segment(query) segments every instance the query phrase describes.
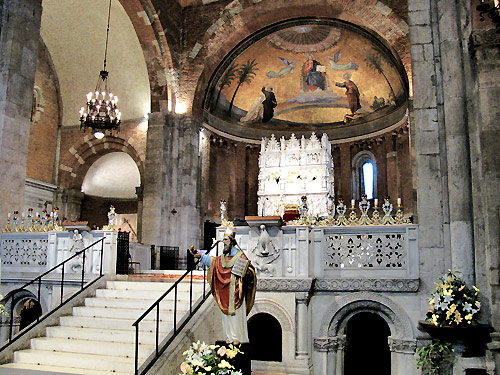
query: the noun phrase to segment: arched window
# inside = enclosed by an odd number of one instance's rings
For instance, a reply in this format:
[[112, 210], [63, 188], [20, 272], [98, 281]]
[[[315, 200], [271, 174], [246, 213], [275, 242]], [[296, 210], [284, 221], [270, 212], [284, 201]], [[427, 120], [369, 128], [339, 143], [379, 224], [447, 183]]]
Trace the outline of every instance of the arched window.
[[362, 151], [355, 155], [352, 161], [352, 198], [359, 200], [363, 194], [367, 194], [367, 199], [372, 199], [377, 196], [377, 184], [376, 161], [374, 155], [369, 151]]
[[248, 327], [249, 339], [252, 346], [252, 360], [269, 361], [282, 362], [282, 331], [281, 326], [277, 319], [271, 315], [266, 313], [258, 313], [251, 317], [248, 322]]

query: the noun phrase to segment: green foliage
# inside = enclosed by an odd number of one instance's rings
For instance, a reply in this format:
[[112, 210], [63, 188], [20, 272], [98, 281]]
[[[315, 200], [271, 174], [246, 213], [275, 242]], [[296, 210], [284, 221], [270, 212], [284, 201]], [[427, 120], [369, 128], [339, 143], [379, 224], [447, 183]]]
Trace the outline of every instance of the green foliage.
[[433, 340], [433, 342], [417, 350], [418, 357], [417, 362], [417, 368], [421, 368], [425, 375], [437, 375], [441, 374], [441, 370], [448, 364], [452, 364], [454, 357], [454, 351], [451, 343], [437, 340]]

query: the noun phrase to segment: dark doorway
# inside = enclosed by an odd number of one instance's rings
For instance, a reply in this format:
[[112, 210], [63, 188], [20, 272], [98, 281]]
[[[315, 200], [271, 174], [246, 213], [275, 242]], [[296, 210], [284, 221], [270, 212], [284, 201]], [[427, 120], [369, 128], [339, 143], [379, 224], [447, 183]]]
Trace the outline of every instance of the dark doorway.
[[258, 313], [248, 320], [248, 326], [249, 338], [252, 349], [252, 360], [282, 362], [282, 332], [280, 324], [272, 315], [265, 313]]
[[388, 336], [390, 336], [390, 330], [384, 319], [374, 313], [363, 312], [355, 315], [348, 321], [346, 329], [346, 342], [344, 356], [344, 375], [357, 375], [361, 374], [380, 375], [391, 375], [390, 352], [388, 342]]
[[20, 313], [19, 312], [20, 317], [20, 321], [19, 330], [23, 329], [39, 318], [42, 314], [42, 310], [40, 304], [36, 299], [29, 298], [22, 303]]

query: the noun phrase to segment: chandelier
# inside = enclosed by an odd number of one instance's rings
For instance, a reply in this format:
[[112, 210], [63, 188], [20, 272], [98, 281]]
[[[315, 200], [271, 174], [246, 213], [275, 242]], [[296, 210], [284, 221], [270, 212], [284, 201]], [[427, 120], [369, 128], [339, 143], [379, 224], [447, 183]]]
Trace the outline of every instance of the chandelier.
[[87, 99], [85, 107], [81, 107], [80, 112], [80, 128], [84, 130], [89, 129], [93, 132], [95, 137], [99, 139], [103, 138], [107, 131], [111, 134], [114, 130], [118, 131], [119, 129], [121, 114], [117, 108], [118, 98], [110, 92], [108, 81], [108, 72], [106, 69], [106, 62], [108, 45], [109, 31], [111, 4], [110, 0], [109, 4], [104, 61], [104, 68], [100, 72], [95, 90], [96, 91], [87, 93]]
[[485, 21], [484, 15], [486, 14], [492, 21], [496, 26], [496, 33], [500, 33], [500, 4], [499, 0], [494, 0], [492, 5], [489, 1], [481, 0], [481, 2], [476, 8], [480, 13], [480, 21]]

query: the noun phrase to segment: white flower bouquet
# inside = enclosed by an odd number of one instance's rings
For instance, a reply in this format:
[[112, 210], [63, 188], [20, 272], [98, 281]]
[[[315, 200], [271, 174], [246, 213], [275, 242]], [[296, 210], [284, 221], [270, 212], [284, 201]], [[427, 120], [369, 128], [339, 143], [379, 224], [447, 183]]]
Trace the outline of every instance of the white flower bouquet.
[[192, 344], [188, 350], [183, 353], [186, 357], [185, 361], [180, 366], [181, 373], [178, 375], [242, 375], [242, 372], [234, 368], [234, 359], [238, 354], [242, 353], [239, 348], [231, 344], [226, 346], [212, 345], [208, 345], [203, 342], [198, 341]]
[[426, 321], [433, 323], [436, 326], [473, 326], [479, 324], [479, 313], [481, 305], [478, 298], [479, 289], [474, 286], [471, 288], [467, 287], [464, 281], [460, 278], [450, 269], [447, 274], [439, 278], [436, 287], [429, 302], [429, 309], [426, 316]]

